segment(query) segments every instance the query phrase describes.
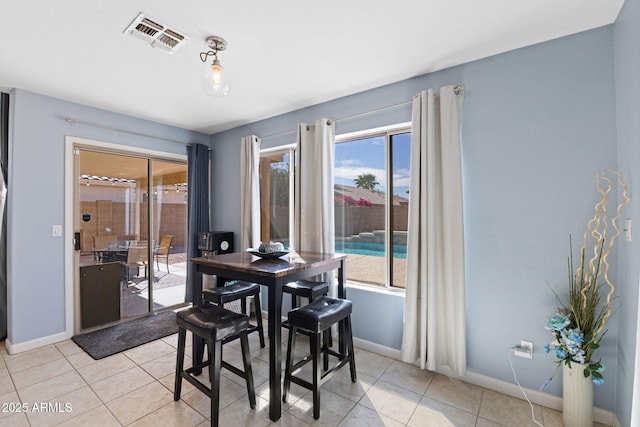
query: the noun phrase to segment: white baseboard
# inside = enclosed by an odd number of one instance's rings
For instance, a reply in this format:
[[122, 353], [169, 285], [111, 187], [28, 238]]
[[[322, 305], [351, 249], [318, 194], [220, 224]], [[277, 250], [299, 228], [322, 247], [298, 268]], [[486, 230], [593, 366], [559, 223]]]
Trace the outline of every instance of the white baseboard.
[[6, 349], [9, 354], [15, 354], [23, 352], [47, 345], [48, 345], [64, 341], [72, 337], [64, 332], [56, 334], [47, 336], [24, 342], [17, 344], [12, 344], [8, 337], [5, 341], [5, 345]]
[[[438, 369], [437, 373], [462, 380], [469, 383], [500, 393], [521, 399], [525, 398], [524, 397], [518, 386], [514, 384], [473, 372], [468, 370], [465, 377], [460, 377], [456, 375], [451, 371], [447, 369]], [[562, 410], [562, 398], [535, 390], [524, 388], [526, 394], [531, 402], [545, 407], [560, 411]], [[354, 345], [358, 348], [400, 361], [400, 350], [391, 348], [354, 337]], [[622, 427], [616, 415], [609, 411], [599, 408], [594, 408], [593, 416], [595, 421], [607, 425], [615, 427]]]

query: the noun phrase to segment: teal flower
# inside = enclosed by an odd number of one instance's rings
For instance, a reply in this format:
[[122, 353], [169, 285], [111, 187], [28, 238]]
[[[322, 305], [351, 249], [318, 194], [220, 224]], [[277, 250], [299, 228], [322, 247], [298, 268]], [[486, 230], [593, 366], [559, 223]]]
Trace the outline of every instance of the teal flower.
[[570, 320], [565, 316], [557, 314], [548, 319], [546, 323], [545, 328], [546, 329], [554, 331], [561, 331], [570, 324]]

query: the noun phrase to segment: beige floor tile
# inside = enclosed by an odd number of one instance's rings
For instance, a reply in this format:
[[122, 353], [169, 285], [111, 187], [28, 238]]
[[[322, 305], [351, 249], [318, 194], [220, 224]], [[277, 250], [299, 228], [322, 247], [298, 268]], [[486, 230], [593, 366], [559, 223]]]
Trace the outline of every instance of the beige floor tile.
[[297, 400], [287, 411], [294, 416], [312, 425], [335, 426], [339, 424], [355, 405], [353, 401], [345, 398], [330, 391], [320, 389], [320, 416], [319, 420], [314, 420], [313, 415], [313, 395], [311, 392], [306, 394], [302, 398]]
[[357, 404], [341, 422], [338, 426], [343, 427], [398, 427], [405, 426], [405, 424], [390, 418], [373, 410], [359, 404]]
[[157, 382], [152, 383], [137, 389], [110, 402], [105, 404], [118, 420], [121, 424], [126, 425], [140, 419], [166, 405], [173, 402], [173, 396], [167, 389]]
[[240, 398], [223, 408], [219, 414], [219, 426], [263, 427], [270, 424], [268, 402], [260, 397], [256, 397], [256, 407], [252, 410], [247, 399]]
[[170, 353], [175, 357], [176, 353], [176, 348], [161, 340], [157, 340], [151, 342], [124, 352], [124, 355], [128, 357], [137, 364], [140, 365], [153, 360]]
[[11, 377], [8, 370], [4, 367], [4, 363], [0, 369], [0, 395], [8, 393], [11, 391], [15, 390], [15, 386]]
[[[174, 392], [175, 380], [175, 375], [176, 374], [172, 373], [158, 380], [165, 388], [172, 393]], [[181, 394], [183, 395], [192, 391], [197, 390], [192, 384], [187, 381], [183, 379], [181, 387]]]
[[55, 344], [56, 348], [66, 357], [83, 352], [85, 351], [72, 340], [70, 339]]
[[26, 414], [22, 413], [11, 413], [6, 417], [0, 417], [3, 423], [1, 423], [3, 427], [30, 427]]
[[[287, 401], [281, 403], [282, 410], [285, 411], [289, 409], [298, 400], [303, 397], [310, 392], [310, 391], [296, 384], [291, 383], [290, 391], [287, 396]], [[270, 383], [266, 382], [256, 388], [256, 395], [269, 402], [270, 396], [270, 391], [269, 384]], [[284, 369], [283, 374], [284, 376]]]
[[423, 396], [392, 384], [379, 380], [366, 392], [366, 394], [358, 403], [404, 424], [408, 423], [422, 397]]
[[[246, 387], [241, 386], [222, 376], [220, 390], [219, 408], [222, 409], [229, 405], [237, 400], [245, 403], [247, 411], [249, 408], [249, 402], [246, 390]], [[208, 396], [196, 389], [195, 391], [182, 394], [181, 399], [187, 403], [205, 417], [210, 417], [210, 400]]]
[[96, 361], [93, 363], [78, 369], [79, 372], [88, 384], [92, 384], [101, 380], [118, 374], [134, 367], [136, 364], [121, 353]]
[[428, 387], [434, 376], [434, 373], [419, 368], [415, 366], [394, 360], [385, 372], [380, 379], [385, 381], [408, 389], [419, 394], [424, 394]]
[[376, 379], [370, 376], [360, 372], [357, 372], [357, 379], [356, 383], [352, 383], [349, 368], [347, 365], [334, 374], [326, 383], [322, 385], [322, 389], [331, 391], [355, 402], [359, 401], [376, 381]]
[[268, 426], [293, 427], [304, 427], [312, 425], [294, 416], [287, 412], [283, 412], [280, 419], [277, 421], [268, 423]]
[[17, 413], [23, 413], [27, 411], [22, 405], [22, 403], [16, 391], [10, 391], [0, 395], [0, 404], [6, 405], [6, 410], [0, 410], [0, 424], [4, 424], [4, 419], [9, 417]]
[[[159, 379], [165, 377], [170, 374], [175, 372], [177, 355], [173, 352], [164, 355], [160, 357], [140, 365], [143, 369], [156, 379]], [[192, 364], [192, 360], [191, 357], [187, 355], [184, 360], [184, 366], [189, 368]]]
[[65, 357], [54, 345], [50, 345], [13, 355], [5, 355], [4, 359], [8, 370], [13, 374], [17, 372], [29, 369], [47, 362]]
[[409, 421], [408, 426], [413, 427], [425, 426], [442, 427], [474, 427], [476, 424], [476, 416], [440, 402], [427, 398], [423, 398]]
[[90, 386], [93, 390], [103, 402], [108, 402], [113, 400], [130, 392], [153, 382], [155, 379], [139, 367], [137, 366], [123, 372], [96, 382]]
[[79, 369], [98, 362], [98, 361], [94, 359], [89, 355], [83, 351], [81, 352], [72, 354], [66, 357], [69, 362], [74, 368]]
[[363, 350], [356, 349], [355, 354], [357, 374], [364, 373], [377, 379], [380, 378], [393, 362], [393, 359]]
[[84, 387], [60, 396], [53, 400], [41, 403], [52, 405], [57, 405], [57, 407], [51, 407], [47, 409], [41, 409], [38, 411], [32, 410], [26, 414], [32, 427], [48, 425], [55, 425], [60, 424], [96, 408], [100, 407], [101, 403], [97, 396], [91, 391], [89, 387]]
[[68, 362], [66, 358], [62, 358], [47, 362], [46, 362], [31, 369], [23, 370], [14, 373], [12, 376], [16, 389], [20, 390], [28, 386], [39, 383], [74, 370], [73, 366]]
[[121, 425], [117, 420], [105, 406], [100, 406], [75, 417], [74, 417], [69, 420], [62, 423], [59, 427], [85, 427], [89, 426], [112, 427], [120, 427]]
[[57, 400], [58, 397], [79, 389], [86, 387], [87, 385], [80, 375], [74, 370], [58, 376], [33, 384], [18, 391], [22, 401], [30, 404]]
[[206, 420], [204, 417], [184, 402], [179, 401], [177, 402], [171, 401], [170, 403], [136, 421], [129, 425], [131, 427], [140, 427], [147, 426], [151, 427], [162, 426], [178, 426], [183, 427], [196, 426]]
[[485, 418], [478, 417], [477, 424], [476, 422], [476, 427], [505, 427], [504, 425], [496, 423], [492, 421], [484, 419]]
[[[536, 426], [532, 419], [531, 407], [528, 402], [489, 390], [485, 390], [483, 394], [482, 403], [479, 414], [480, 417], [505, 425], [532, 426]], [[542, 410], [540, 406], [534, 405], [535, 420], [542, 421]]]
[[[209, 426], [210, 399], [185, 380], [181, 401], [173, 402], [174, 373], [176, 357], [177, 335], [173, 335], [96, 362], [71, 340], [13, 355], [6, 354], [3, 341], [0, 345], [0, 403], [27, 403], [27, 412], [0, 412], [0, 426], [33, 426], [46, 425], [85, 426], [92, 425], [109, 426], [128, 425]], [[470, 426], [489, 427], [534, 426], [529, 405], [526, 401], [487, 390], [360, 349], [356, 350], [358, 382], [351, 384], [348, 366], [337, 372], [321, 388], [321, 420], [313, 420], [311, 392], [293, 383], [287, 401], [282, 406], [282, 418], [276, 422], [268, 420], [269, 383], [268, 348], [260, 349], [257, 334], [250, 334], [251, 356], [257, 400], [256, 409], [250, 409], [244, 379], [222, 369], [220, 425], [259, 426], [399, 426]], [[536, 419], [547, 427], [562, 426], [561, 412], [535, 405]], [[239, 341], [226, 344], [223, 352], [226, 360], [240, 367], [242, 363]], [[308, 342], [300, 338], [295, 350], [297, 358], [308, 351]], [[287, 330], [283, 330], [283, 359], [286, 353]], [[191, 366], [190, 336], [185, 365]], [[309, 374], [311, 368], [310, 363], [303, 368], [302, 375]], [[206, 374], [199, 377], [207, 384]], [[594, 427], [605, 427], [595, 422]]]
[[[176, 349], [177, 349], [178, 339], [178, 334], [176, 333], [163, 338], [160, 340], [170, 345]], [[187, 342], [189, 342], [189, 336], [187, 336]]]
[[463, 382], [456, 379], [450, 378], [442, 375], [436, 374], [432, 380], [424, 396], [455, 407], [469, 413], [477, 415], [480, 407], [483, 389], [480, 387]]

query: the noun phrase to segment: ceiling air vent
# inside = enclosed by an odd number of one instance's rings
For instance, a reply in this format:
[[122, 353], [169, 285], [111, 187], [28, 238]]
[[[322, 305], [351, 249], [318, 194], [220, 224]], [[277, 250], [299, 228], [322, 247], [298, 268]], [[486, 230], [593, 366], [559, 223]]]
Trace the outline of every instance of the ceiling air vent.
[[146, 41], [154, 48], [159, 48], [167, 53], [171, 54], [187, 42], [190, 38], [180, 32], [158, 23], [148, 18], [141, 12], [124, 31], [124, 33]]

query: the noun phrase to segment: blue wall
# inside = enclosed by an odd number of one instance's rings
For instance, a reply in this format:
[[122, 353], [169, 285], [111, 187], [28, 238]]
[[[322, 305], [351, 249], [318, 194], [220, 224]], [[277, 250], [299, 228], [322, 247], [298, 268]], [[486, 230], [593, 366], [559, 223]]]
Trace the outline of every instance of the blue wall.
[[[544, 353], [543, 346], [552, 338], [543, 327], [547, 318], [556, 312], [556, 303], [547, 282], [561, 291], [565, 289], [569, 234], [581, 236], [597, 199], [594, 176], [600, 169], [617, 167], [612, 26], [599, 29], [521, 49], [300, 110], [218, 134], [212, 136], [215, 171], [212, 182], [214, 195], [213, 217], [215, 229], [239, 230], [239, 177], [240, 137], [251, 134], [263, 136], [296, 129], [297, 122], [312, 123], [316, 118], [327, 117], [337, 119], [336, 134], [411, 120], [409, 106], [346, 121], [340, 118], [409, 100], [422, 89], [460, 83], [466, 85], [462, 131], [465, 217], [467, 313], [467, 357], [469, 370], [509, 382], [513, 380], [507, 357], [508, 350], [522, 339], [535, 341], [536, 349], [533, 360], [518, 359], [514, 361], [521, 384], [536, 390], [554, 370], [553, 357]], [[403, 322], [403, 299], [359, 290], [348, 290], [361, 319], [353, 321], [355, 336], [389, 347], [399, 349]], [[605, 385], [595, 390], [595, 404], [612, 411], [616, 401], [617, 319], [614, 318], [599, 354], [608, 365]], [[263, 140], [263, 148], [294, 142], [295, 133]], [[547, 391], [560, 396], [561, 380], [557, 377]]]
[[[640, 248], [638, 231], [640, 223], [640, 202], [636, 188], [640, 183], [640, 121], [638, 117], [640, 110], [640, 52], [638, 48], [640, 37], [640, 2], [636, 0], [626, 0], [614, 28], [616, 98], [617, 106], [617, 119], [618, 167], [625, 177], [634, 195], [626, 212], [625, 218], [631, 218], [636, 231], [633, 242], [622, 242], [618, 263], [620, 274], [618, 293], [623, 304], [617, 314], [619, 321], [618, 362], [618, 392], [616, 404], [616, 412], [623, 425], [631, 425], [631, 407], [633, 396], [634, 361], [637, 342], [638, 308], [638, 299], [640, 271]], [[636, 404], [639, 397], [635, 396]]]
[[[56, 99], [21, 90], [14, 90], [11, 96], [12, 132], [9, 149], [8, 234], [8, 267], [9, 299], [8, 338], [13, 345], [64, 332], [65, 328], [64, 283], [64, 241], [71, 242], [73, 230], [63, 230], [65, 238], [51, 237], [52, 224], [64, 224], [64, 204], [65, 136], [68, 135], [177, 154], [186, 154], [185, 143], [198, 142], [209, 145], [209, 136]], [[176, 143], [77, 125], [71, 126], [65, 121], [66, 117], [100, 125], [185, 142]]]

